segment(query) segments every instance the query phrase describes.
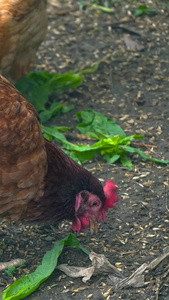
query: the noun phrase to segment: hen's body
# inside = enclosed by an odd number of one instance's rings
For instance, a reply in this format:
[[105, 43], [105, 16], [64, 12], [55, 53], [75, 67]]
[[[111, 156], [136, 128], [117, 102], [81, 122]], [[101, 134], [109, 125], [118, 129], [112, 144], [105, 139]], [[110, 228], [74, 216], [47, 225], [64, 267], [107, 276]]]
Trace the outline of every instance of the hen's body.
[[0, 218], [5, 218], [30, 222], [50, 222], [55, 223], [64, 219], [68, 219], [73, 222], [73, 229], [79, 232], [89, 226], [89, 222], [91, 218], [101, 221], [105, 221], [105, 212], [109, 207], [113, 207], [113, 203], [117, 201], [117, 196], [115, 192], [117, 188], [113, 182], [109, 181], [103, 190], [103, 188], [99, 180], [84, 168], [74, 161], [58, 148], [43, 138], [41, 131], [38, 114], [32, 105], [6, 80], [0, 75]]
[[30, 68], [30, 64], [34, 61], [38, 47], [44, 39], [46, 33], [47, 27], [47, 21], [46, 6], [47, 0], [1, 0], [0, 3], [0, 73], [4, 76], [10, 81], [15, 82], [28, 73]]
[[47, 170], [47, 156], [45, 148], [45, 141], [42, 137], [40, 125], [37, 112], [31, 104], [25, 99], [22, 96], [15, 88], [2, 78], [0, 78], [0, 215], [3, 216], [10, 217], [13, 219], [20, 219], [26, 212], [27, 205], [32, 199], [37, 200], [44, 194], [44, 180]]

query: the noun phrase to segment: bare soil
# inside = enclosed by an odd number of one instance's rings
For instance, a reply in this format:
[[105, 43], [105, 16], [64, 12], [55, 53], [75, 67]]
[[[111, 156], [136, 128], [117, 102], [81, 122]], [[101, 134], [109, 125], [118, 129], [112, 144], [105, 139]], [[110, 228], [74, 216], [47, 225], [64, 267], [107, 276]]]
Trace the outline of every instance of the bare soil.
[[[169, 1], [114, 1], [115, 14], [107, 14], [97, 10], [79, 10], [79, 1], [53, 1], [48, 4], [49, 25], [48, 33], [44, 42], [39, 49], [36, 69], [59, 73], [65, 73], [70, 71], [81, 70], [98, 61], [102, 60], [96, 72], [86, 75], [83, 83], [78, 89], [69, 91], [56, 96], [56, 100], [69, 105], [74, 104], [76, 109], [68, 114], [52, 120], [52, 124], [72, 126], [74, 134], [73, 143], [84, 143], [75, 135], [76, 114], [79, 110], [88, 109], [94, 109], [115, 120], [125, 131], [129, 135], [136, 134], [144, 134], [141, 146], [134, 145], [144, 151], [150, 156], [162, 159], [169, 159], [169, 79], [168, 75], [169, 63], [168, 51], [169, 45], [169, 15], [167, 7]], [[133, 172], [119, 164], [110, 165], [102, 160], [101, 156], [96, 158], [85, 166], [105, 183], [107, 179], [114, 179], [119, 188], [118, 193], [121, 199], [114, 210], [108, 210], [106, 222], [102, 224], [99, 233], [93, 237], [88, 229], [77, 237], [83, 246], [98, 253], [105, 254], [112, 264], [120, 263], [124, 274], [128, 276], [141, 265], [157, 257], [169, 243], [169, 239], [168, 166], [144, 161], [138, 155], [132, 156]], [[147, 274], [145, 287], [119, 290], [110, 289], [106, 276], [93, 277], [88, 284], [84, 284], [80, 279], [72, 279], [57, 270], [31, 295], [26, 299], [35, 300], [40, 299], [77, 300], [89, 299], [93, 300], [134, 299], [169, 300], [169, 260], [165, 259], [159, 266]], [[5, 272], [1, 272], [0, 281], [1, 290], [23, 275], [32, 272], [39, 265], [44, 254], [53, 247], [53, 243], [69, 234], [71, 226], [65, 222], [52, 228], [46, 225], [38, 226], [13, 225], [9, 228], [3, 222], [0, 228], [1, 246], [1, 261], [6, 261], [17, 257], [26, 259], [26, 266], [14, 273], [16, 278], [10, 278]], [[60, 258], [58, 263], [67, 263], [78, 266], [89, 266], [90, 262], [87, 256], [79, 250], [66, 248]], [[134, 17], [135, 8], [144, 4], [157, 10], [159, 14], [152, 16], [145, 15], [138, 18]], [[127, 49], [125, 42], [126, 36], [143, 46], [142, 51]]]

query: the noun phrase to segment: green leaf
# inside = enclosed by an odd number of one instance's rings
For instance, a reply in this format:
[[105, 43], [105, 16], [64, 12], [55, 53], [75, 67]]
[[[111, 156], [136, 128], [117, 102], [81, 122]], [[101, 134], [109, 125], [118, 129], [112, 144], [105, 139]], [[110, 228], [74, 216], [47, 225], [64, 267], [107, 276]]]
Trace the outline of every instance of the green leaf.
[[45, 281], [52, 273], [56, 267], [58, 259], [65, 245], [74, 246], [80, 249], [88, 255], [89, 255], [89, 251], [85, 248], [81, 246], [79, 242], [76, 238], [74, 234], [71, 233], [71, 234], [54, 245], [53, 249], [47, 252], [44, 256], [42, 260], [42, 263], [32, 274], [26, 275], [22, 277], [6, 289], [3, 293], [3, 300], [14, 300], [23, 299], [25, 298], [37, 289], [41, 283]]
[[79, 164], [81, 165], [81, 160], [71, 151], [63, 149], [63, 150], [68, 156]]
[[18, 90], [32, 103], [37, 110], [37, 111], [41, 111], [45, 110], [45, 106], [48, 100], [49, 94], [50, 94], [48, 90], [45, 86], [41, 86], [35, 81], [27, 75], [18, 82], [15, 85]]
[[[59, 126], [53, 128], [57, 128], [58, 131], [70, 131], [71, 129], [71, 127]], [[50, 126], [49, 128], [51, 128]]]
[[114, 137], [100, 140], [100, 141], [90, 146], [88, 145], [75, 145], [67, 141], [63, 141], [63, 147], [67, 149], [72, 151], [77, 158], [82, 162], [89, 160], [93, 158], [98, 154], [100, 153], [102, 155], [106, 158], [106, 160], [110, 162], [112, 157], [114, 157], [111, 161], [115, 161], [120, 158], [121, 158], [122, 155], [126, 155], [127, 152], [120, 146], [123, 146], [130, 145], [131, 141], [134, 138], [138, 137], [139, 139], [143, 137], [142, 136], [138, 136], [134, 135], [134, 136], [125, 137], [119, 136]]
[[15, 272], [16, 268], [17, 267], [11, 267], [13, 266], [9, 267], [5, 270], [5, 272], [8, 276], [13, 277], [13, 273]]
[[112, 164], [117, 161], [120, 157], [120, 154], [115, 154], [111, 156], [106, 155], [102, 157], [109, 163]]
[[59, 133], [60, 127], [47, 127], [43, 125], [41, 125], [42, 129], [44, 133], [55, 138], [55, 140], [56, 140], [60, 143], [64, 143], [62, 142], [66, 141], [66, 137], [60, 132]]
[[64, 91], [71, 88], [75, 88], [79, 86], [82, 82], [84, 78], [80, 73], [74, 73], [72, 72], [61, 75], [57, 74], [53, 74], [45, 72], [33, 72], [28, 75], [28, 77], [34, 80], [40, 86], [44, 86], [48, 89], [49, 93], [50, 94], [54, 93], [58, 93], [62, 91]]
[[67, 141], [64, 135], [59, 132], [57, 127], [48, 127], [42, 126], [43, 131], [48, 138], [54, 137], [55, 140], [63, 145], [63, 149], [71, 158], [75, 160], [79, 163], [93, 159], [96, 155], [101, 154], [106, 161], [111, 164], [119, 160], [121, 161], [122, 165], [129, 168], [129, 170], [132, 170], [132, 163], [128, 155], [130, 153], [136, 153], [140, 155], [143, 159], [159, 163], [163, 163], [167, 164], [169, 161], [161, 160], [155, 158], [151, 158], [147, 156], [144, 152], [136, 148], [130, 147], [131, 141], [134, 139], [141, 140], [143, 137], [143, 135], [138, 135], [126, 136], [124, 132], [120, 126], [115, 123], [115, 121], [106, 117], [102, 114], [94, 111], [95, 110], [87, 110], [85, 111], [81, 111], [77, 113], [77, 119], [82, 122], [77, 126], [80, 132], [94, 138], [98, 139], [99, 141], [90, 146], [91, 145], [75, 145]]
[[39, 115], [41, 123], [43, 124], [45, 123], [54, 116], [59, 115], [62, 110], [63, 106], [64, 105], [56, 102], [54, 102], [48, 110], [42, 111]]
[[74, 105], [70, 105], [70, 106], [65, 107], [67, 106], [63, 106], [62, 111], [62, 113], [67, 113], [73, 110], [75, 107]]
[[121, 162], [124, 167], [128, 167], [131, 172], [133, 169], [133, 167], [131, 161], [127, 156], [128, 155], [123, 155], [125, 156], [121, 156], [120, 161], [121, 159]]
[[40, 117], [42, 123], [44, 123], [54, 116], [61, 113], [67, 113], [75, 107], [72, 105], [66, 108], [65, 109], [64, 105], [56, 102], [52, 103], [48, 111], [46, 106], [48, 102], [49, 95], [61, 92], [66, 90], [70, 88], [75, 88], [79, 86], [82, 82], [84, 77], [81, 73], [68, 73], [61, 75], [56, 74], [52, 74], [45, 72], [33, 72], [26, 76], [16, 83], [16, 87], [34, 106], [38, 112], [41, 112]]
[[139, 6], [139, 7], [135, 12], [135, 16], [138, 17], [146, 14], [147, 15], [156, 15], [158, 12], [156, 10], [148, 8], [147, 6], [143, 5]]
[[53, 139], [52, 135], [48, 134], [44, 132], [43, 133], [44, 138], [51, 142], [53, 141]]
[[[131, 141], [134, 139], [142, 139], [143, 137], [144, 136], [135, 135], [127, 137], [123, 136], [118, 136], [110, 137], [103, 139], [99, 139], [101, 140], [97, 142], [90, 146], [88, 145], [76, 145], [71, 143], [67, 141], [65, 137], [59, 132], [57, 127], [48, 127], [42, 126], [44, 133], [54, 137], [56, 141], [62, 143], [64, 149], [63, 150], [73, 159], [81, 163], [93, 159], [96, 155], [100, 153], [109, 163], [113, 163], [119, 159], [127, 154], [127, 152], [124, 148], [123, 146], [130, 146]], [[122, 163], [129, 166], [131, 169], [131, 164], [129, 160], [122, 158]], [[86, 117], [89, 118], [91, 117], [91, 114], [87, 114]], [[116, 129], [119, 130], [119, 128]]]
[[78, 121], [82, 121], [82, 123], [78, 124], [77, 127], [80, 132], [89, 136], [93, 138], [100, 139], [104, 137], [106, 137], [118, 135], [125, 136], [125, 133], [122, 128], [118, 125], [116, 123], [113, 119], [108, 118], [101, 113], [90, 109], [83, 111], [79, 111], [76, 116]]
[[144, 160], [148, 160], [153, 162], [158, 163], [168, 164], [169, 162], [169, 160], [161, 160], [156, 158], [152, 158], [146, 155], [145, 152], [142, 151], [136, 148], [130, 147], [124, 147], [124, 150], [128, 151], [130, 153], [136, 153], [140, 155]]
[[53, 102], [49, 109], [44, 111], [39, 114], [40, 120], [42, 124], [46, 123], [48, 120], [57, 115], [60, 115], [62, 113], [66, 113], [72, 110], [73, 108], [74, 110], [74, 105], [72, 105], [68, 107], [64, 107], [64, 105], [60, 103], [56, 102]]

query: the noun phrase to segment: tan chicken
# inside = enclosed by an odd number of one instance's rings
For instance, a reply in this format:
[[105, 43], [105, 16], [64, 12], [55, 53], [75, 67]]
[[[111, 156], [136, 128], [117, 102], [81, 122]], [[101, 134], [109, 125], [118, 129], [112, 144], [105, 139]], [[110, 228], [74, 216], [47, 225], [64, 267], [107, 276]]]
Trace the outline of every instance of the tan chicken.
[[47, 21], [46, 6], [47, 0], [0, 0], [0, 73], [4, 76], [9, 80], [14, 83], [29, 72], [31, 63], [35, 60], [37, 50], [39, 46], [44, 39], [47, 29]]
[[94, 175], [74, 161], [59, 148], [49, 142], [42, 136], [38, 113], [29, 101], [24, 98], [18, 90], [4, 78], [0, 75], [0, 219], [4, 218], [14, 220], [31, 223], [34, 222], [41, 222], [56, 223], [65, 219], [72, 221], [72, 230], [79, 232], [90, 226], [93, 232], [97, 230], [97, 223], [105, 220], [105, 211], [114, 206], [114, 203], [118, 201], [116, 191], [117, 187], [112, 180], [108, 180], [104, 188], [101, 183]]

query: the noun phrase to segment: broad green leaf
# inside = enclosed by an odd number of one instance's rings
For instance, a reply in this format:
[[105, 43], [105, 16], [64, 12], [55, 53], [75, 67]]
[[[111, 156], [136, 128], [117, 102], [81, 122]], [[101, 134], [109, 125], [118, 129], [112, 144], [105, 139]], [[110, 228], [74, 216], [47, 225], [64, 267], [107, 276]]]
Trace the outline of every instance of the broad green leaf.
[[71, 106], [63, 106], [62, 111], [62, 113], [67, 113], [73, 110], [75, 107], [74, 105], [69, 105]]
[[98, 139], [99, 141], [90, 146], [91, 145], [76, 145], [71, 143], [59, 132], [57, 127], [48, 127], [42, 126], [43, 130], [47, 137], [47, 138], [54, 137], [54, 139], [63, 145], [63, 150], [73, 159], [80, 163], [93, 159], [96, 155], [101, 154], [105, 160], [109, 163], [113, 163], [120, 159], [123, 166], [127, 167], [132, 171], [132, 163], [128, 155], [130, 153], [136, 153], [140, 155], [143, 159], [148, 160], [159, 163], [169, 163], [169, 161], [161, 160], [155, 158], [151, 158], [147, 156], [144, 152], [136, 148], [131, 147], [131, 141], [135, 139], [140, 140], [143, 138], [143, 135], [136, 135], [126, 136], [124, 132], [121, 127], [116, 124], [115, 121], [106, 117], [102, 114], [94, 111], [95, 110], [88, 110], [84, 111], [77, 112], [77, 119], [82, 122], [77, 127], [82, 133]]
[[128, 157], [127, 155], [122, 155], [120, 159], [122, 164], [124, 167], [128, 167], [131, 172], [133, 169], [133, 167], [131, 161]]
[[44, 123], [54, 116], [59, 114], [60, 112], [65, 113], [73, 109], [75, 106], [70, 106], [66, 108], [62, 104], [55, 102], [47, 109], [46, 105], [48, 104], [49, 95], [61, 92], [66, 90], [70, 88], [75, 88], [79, 86], [82, 82], [84, 77], [81, 73], [69, 73], [61, 75], [56, 74], [52, 74], [45, 72], [33, 72], [26, 76], [15, 84], [16, 88], [34, 105], [38, 112], [41, 112], [40, 117], [42, 123]]
[[111, 156], [106, 155], [102, 157], [109, 163], [112, 164], [117, 161], [120, 157], [120, 154], [115, 154]]
[[54, 245], [53, 249], [47, 252], [44, 256], [42, 260], [42, 263], [32, 274], [26, 275], [22, 277], [18, 280], [16, 281], [3, 292], [3, 300], [14, 300], [23, 299], [25, 298], [36, 290], [42, 282], [44, 282], [52, 273], [56, 267], [58, 259], [65, 245], [74, 246], [80, 249], [88, 255], [89, 255], [89, 251], [85, 248], [81, 246], [79, 242], [76, 238], [74, 234], [71, 233], [71, 234]]
[[91, 149], [87, 151], [84, 150], [84, 147], [82, 151], [79, 151], [79, 149], [77, 150], [71, 150], [73, 153], [78, 159], [82, 163], [86, 161], [88, 161], [92, 159], [99, 154], [99, 149]]
[[93, 110], [89, 109], [90, 110], [80, 111], [77, 113], [77, 117], [78, 121], [82, 121], [82, 123], [78, 124], [77, 127], [80, 132], [89, 136], [93, 138], [100, 139], [106, 137], [118, 135], [125, 136], [125, 134], [121, 127], [115, 123], [116, 122], [112, 119], [108, 118], [101, 113]]
[[[94, 144], [90, 146], [88, 145], [75, 145], [67, 141], [63, 141], [63, 147], [67, 149], [72, 151], [77, 158], [82, 162], [89, 160], [95, 157], [99, 153], [105, 157], [105, 159], [110, 161], [112, 157], [116, 160], [122, 156], [122, 155], [126, 155], [127, 151], [122, 148], [121, 146], [131, 145], [130, 144], [131, 140], [137, 136], [133, 135], [135, 136], [126, 137], [118, 136], [101, 140]], [[142, 138], [142, 136], [138, 136], [136, 137]], [[118, 156], [113, 156], [116, 155]]]
[[44, 133], [55, 138], [59, 143], [63, 143], [63, 141], [66, 141], [66, 137], [60, 132], [59, 133], [58, 127], [47, 127], [43, 125], [41, 125], [42, 129]]
[[84, 78], [80, 73], [74, 73], [72, 72], [61, 75], [57, 74], [53, 74], [45, 72], [33, 72], [28, 75], [29, 77], [39, 84], [39, 86], [44, 86], [48, 89], [49, 93], [50, 94], [54, 93], [58, 93], [62, 91], [64, 91], [70, 88], [75, 88], [79, 86], [82, 82]]
[[[142, 139], [143, 137], [144, 136], [135, 135], [127, 137], [121, 136], [116, 136], [109, 138], [102, 139], [99, 141], [90, 146], [91, 145], [76, 145], [71, 143], [67, 141], [65, 137], [59, 132], [57, 127], [48, 127], [42, 126], [44, 133], [55, 138], [56, 141], [60, 142], [63, 146], [63, 150], [72, 158], [79, 162], [82, 162], [87, 161], [94, 158], [94, 157], [100, 153], [109, 163], [113, 163], [117, 160], [128, 153], [127, 152], [124, 148], [124, 146], [130, 146], [131, 141], [134, 139]], [[129, 159], [128, 161], [126, 160], [129, 166]], [[123, 165], [124, 163], [124, 158], [123, 160]], [[70, 156], [70, 152], [72, 153]]]
[[54, 101], [48, 110], [46, 110], [42, 111], [39, 115], [41, 123], [43, 124], [45, 123], [54, 116], [59, 115], [62, 110], [63, 106], [63, 104], [55, 102]]
[[[57, 128], [58, 131], [70, 131], [71, 129], [71, 127], [59, 126], [53, 128]], [[50, 126], [49, 128], [51, 128]]]
[[37, 111], [41, 111], [45, 110], [45, 106], [48, 100], [49, 94], [49, 92], [47, 88], [43, 86], [40, 86], [37, 82], [30, 78], [29, 79], [29, 75], [27, 75], [18, 82], [15, 85], [18, 90], [32, 103], [37, 110]]
[[73, 108], [74, 110], [74, 105], [72, 105], [68, 107], [64, 107], [64, 105], [60, 103], [57, 102], [53, 102], [49, 109], [44, 111], [43, 111], [39, 114], [41, 123], [43, 124], [47, 122], [48, 120], [57, 115], [60, 115], [62, 113], [66, 113], [72, 110]]
[[139, 6], [137, 10], [135, 12], [135, 16], [138, 17], [144, 15], [152, 15], [152, 16], [157, 14], [158, 13], [155, 9], [151, 9], [144, 5], [140, 5], [142, 6]]
[[72, 159], [81, 165], [81, 161], [83, 160], [81, 160], [71, 151], [64, 149], [62, 150]]
[[8, 267], [5, 271], [5, 272], [8, 276], [13, 277], [13, 273], [16, 271], [16, 267], [10, 266], [12, 267]]
[[43, 133], [44, 138], [51, 142], [53, 141], [53, 139], [52, 135], [48, 134], [44, 132]]

